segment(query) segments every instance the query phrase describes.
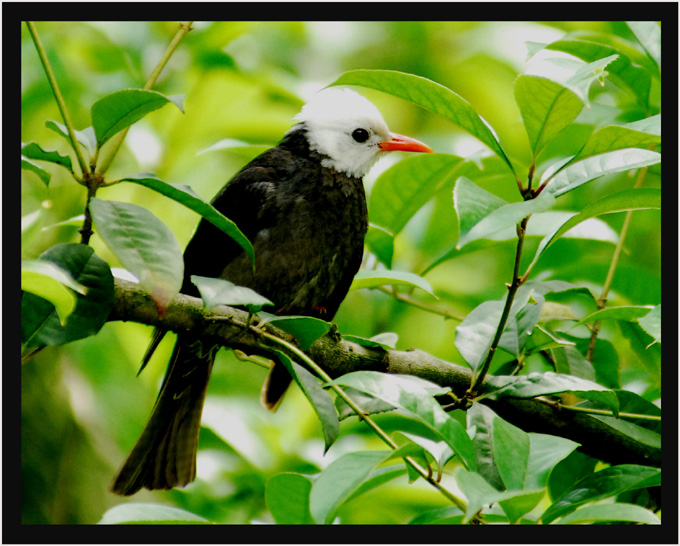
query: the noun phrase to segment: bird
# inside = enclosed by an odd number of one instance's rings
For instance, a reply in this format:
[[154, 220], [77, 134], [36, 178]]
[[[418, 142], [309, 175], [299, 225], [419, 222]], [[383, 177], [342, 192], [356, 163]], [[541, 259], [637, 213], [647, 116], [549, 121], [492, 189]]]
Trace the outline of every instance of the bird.
[[[252, 244], [255, 256], [255, 268], [242, 248], [232, 239], [205, 219], [201, 220], [184, 252], [185, 272], [181, 293], [198, 296], [198, 291], [190, 281], [192, 275], [221, 278], [253, 290], [272, 301], [274, 314], [311, 316], [331, 322], [346, 294], [362, 262], [368, 217], [363, 178], [380, 157], [391, 151], [432, 152], [431, 148], [418, 140], [391, 132], [376, 106], [363, 96], [347, 88], [330, 87], [317, 92], [293, 119], [294, 123], [277, 145], [253, 159], [226, 183], [211, 201], [212, 206], [235, 223]], [[195, 479], [197, 446], [202, 412], [213, 363], [219, 346], [193, 333], [179, 333], [156, 403], [144, 430], [110, 485], [112, 493], [126, 496], [134, 494], [142, 488], [153, 490], [185, 486]], [[282, 364], [274, 363], [263, 386], [261, 400], [266, 409], [276, 410], [292, 378]], [[143, 368], [166, 332], [157, 328], [143, 360]]]

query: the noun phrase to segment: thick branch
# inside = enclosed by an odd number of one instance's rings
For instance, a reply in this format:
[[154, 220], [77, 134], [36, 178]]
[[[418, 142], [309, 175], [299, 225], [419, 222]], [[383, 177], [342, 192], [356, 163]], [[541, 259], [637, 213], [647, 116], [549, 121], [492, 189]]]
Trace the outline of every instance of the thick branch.
[[[206, 312], [200, 299], [180, 294], [173, 301], [162, 318], [158, 317], [157, 308], [150, 296], [134, 283], [116, 279], [114, 306], [109, 321], [131, 321], [163, 328], [177, 332], [201, 332], [223, 346], [253, 354], [271, 356], [273, 349], [281, 351], [281, 346], [275, 346], [246, 327], [248, 316], [246, 312], [223, 305]], [[504, 399], [495, 401], [481, 400], [508, 421], [528, 432], [538, 432], [564, 437], [581, 444], [581, 451], [601, 460], [614, 464], [628, 464], [660, 465], [660, 450], [638, 442], [591, 415], [557, 410], [536, 400]], [[467, 368], [439, 359], [420, 350], [401, 351], [361, 346], [330, 334], [318, 339], [306, 353], [333, 378], [353, 371], [373, 371], [414, 375], [450, 388], [456, 396], [463, 397], [470, 387], [473, 372]], [[290, 336], [271, 325], [266, 325], [266, 330], [285, 338]]]

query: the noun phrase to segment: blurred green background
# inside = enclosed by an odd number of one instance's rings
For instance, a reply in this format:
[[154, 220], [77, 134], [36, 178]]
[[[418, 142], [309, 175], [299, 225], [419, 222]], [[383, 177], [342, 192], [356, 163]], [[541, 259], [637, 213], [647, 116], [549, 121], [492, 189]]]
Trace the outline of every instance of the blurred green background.
[[[109, 180], [140, 171], [153, 172], [167, 182], [187, 184], [207, 200], [261, 148], [246, 145], [207, 150], [224, 139], [269, 146], [280, 140], [306, 98], [353, 68], [395, 69], [429, 78], [459, 93], [492, 125], [519, 173], [526, 176], [530, 150], [513, 93], [514, 79], [523, 71], [528, 54], [525, 41], [548, 43], [572, 32], [600, 32], [633, 39], [624, 23], [374, 22], [198, 22], [182, 42], [154, 88], [167, 95], [186, 94], [184, 115], [172, 106], [156, 111], [134, 125], [109, 173]], [[138, 324], [108, 323], [97, 336], [59, 347], [48, 347], [22, 366], [21, 451], [21, 510], [23, 523], [96, 523], [110, 506], [127, 501], [106, 492], [109, 481], [140, 433], [152, 407], [174, 340], [170, 334], [140, 378], [135, 376], [152, 329]], [[314, 474], [344, 452], [384, 447], [355, 420], [343, 421], [341, 437], [324, 458], [321, 429], [305, 399], [294, 388], [276, 414], [267, 413], [257, 402], [265, 371], [221, 351], [213, 373], [203, 420], [196, 482], [183, 490], [137, 494], [132, 500], [174, 504], [221, 523], [272, 521], [263, 502], [266, 478], [284, 470]], [[77, 130], [89, 126], [89, 107], [102, 96], [120, 89], [142, 87], [177, 29], [177, 22], [45, 22], [36, 24]], [[456, 321], [407, 306], [379, 291], [352, 291], [335, 319], [341, 333], [368, 337], [387, 331], [399, 334], [398, 350], [416, 347], [453, 362], [463, 363], [453, 344]], [[513, 240], [471, 251], [434, 269], [426, 276], [441, 299], [414, 293], [422, 302], [464, 316], [482, 301], [501, 298], [512, 273]], [[31, 172], [22, 173], [22, 258], [33, 259], [55, 243], [79, 241], [79, 222], [61, 223], [83, 213], [86, 192], [60, 170], [47, 167], [54, 174], [48, 188]], [[609, 301], [613, 304], [657, 305], [660, 301], [660, 211], [637, 212]], [[457, 225], [449, 188], [426, 205], [397, 237], [394, 268], [419, 273], [457, 242]], [[444, 119], [376, 90], [356, 89], [377, 104], [391, 130], [416, 137], [440, 152], [469, 156], [485, 148]], [[61, 120], [29, 34], [22, 25], [21, 140], [66, 153], [65, 141], [44, 126], [46, 120]], [[349, 503], [340, 513], [344, 523], [401, 523], [446, 502], [428, 487], [407, 484], [405, 476]], [[586, 285], [598, 294], [613, 252], [612, 243], [563, 239], [542, 260], [534, 273]], [[192, 212], [139, 186], [123, 184], [100, 190], [99, 197], [143, 205], [168, 224], [184, 248], [199, 220]], [[627, 122], [654, 114], [620, 106], [628, 99], [608, 81], [576, 122], [586, 132], [624, 111]], [[631, 188], [634, 180], [623, 173], [573, 191], [559, 203], [562, 209], [576, 211], [613, 186]], [[512, 176], [501, 170], [481, 185], [509, 201], [520, 199]], [[382, 160], [365, 180], [368, 192], [377, 176], [401, 156]], [[96, 252], [116, 268], [115, 258], [95, 235], [92, 242]], [[642, 392], [649, 387], [633, 371], [622, 380]], [[620, 214], [601, 218], [618, 232], [624, 217]], [[647, 175], [646, 186], [659, 186], [658, 168]], [[619, 343], [618, 331], [604, 327], [603, 338]], [[530, 259], [539, 239], [529, 239], [525, 258]], [[382, 420], [389, 431], [390, 416]]]

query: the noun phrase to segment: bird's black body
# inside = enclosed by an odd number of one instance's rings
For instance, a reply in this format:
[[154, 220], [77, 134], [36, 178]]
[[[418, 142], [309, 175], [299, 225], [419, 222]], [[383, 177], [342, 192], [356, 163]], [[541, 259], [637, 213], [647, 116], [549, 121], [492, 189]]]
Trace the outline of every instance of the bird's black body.
[[[281, 315], [306, 315], [331, 320], [345, 296], [362, 260], [364, 237], [368, 227], [367, 209], [362, 179], [322, 166], [323, 156], [310, 148], [304, 123], [290, 130], [278, 145], [254, 159], [229, 181], [212, 201], [214, 207], [237, 224], [253, 245], [256, 262], [255, 273], [248, 257], [237, 243], [204, 219], [184, 252], [185, 276], [182, 292], [197, 296], [197, 290], [190, 280], [191, 275], [224, 278], [238, 285], [247, 286], [275, 303], [274, 312]], [[203, 404], [217, 346], [189, 334], [179, 334], [163, 385], [149, 422], [130, 455], [114, 479], [111, 488], [117, 494], [132, 495], [141, 488], [166, 489], [189, 483], [195, 476], [197, 441]], [[290, 377], [281, 365], [275, 365], [265, 386], [263, 400], [268, 407], [275, 407], [289, 384]], [[161, 333], [154, 336], [154, 341], [161, 340]]]

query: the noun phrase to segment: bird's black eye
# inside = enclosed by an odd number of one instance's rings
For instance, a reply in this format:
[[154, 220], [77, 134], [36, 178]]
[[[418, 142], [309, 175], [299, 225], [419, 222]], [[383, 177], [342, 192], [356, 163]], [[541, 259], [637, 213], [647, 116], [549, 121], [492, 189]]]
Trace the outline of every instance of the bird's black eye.
[[352, 137], [356, 142], [361, 143], [365, 142], [369, 139], [369, 134], [367, 130], [362, 128], [357, 128], [359, 129], [355, 129], [352, 133]]

